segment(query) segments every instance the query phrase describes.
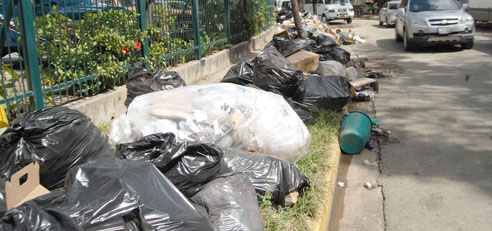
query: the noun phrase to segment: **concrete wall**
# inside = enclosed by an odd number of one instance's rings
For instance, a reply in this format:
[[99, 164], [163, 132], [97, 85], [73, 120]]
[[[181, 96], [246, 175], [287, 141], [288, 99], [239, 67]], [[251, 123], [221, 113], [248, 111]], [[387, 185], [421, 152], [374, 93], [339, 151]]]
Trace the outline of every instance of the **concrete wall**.
[[[191, 85], [201, 79], [205, 79], [210, 75], [236, 62], [241, 58], [247, 56], [255, 50], [262, 49], [272, 38], [275, 30], [271, 27], [270, 29], [248, 40], [235, 45], [227, 49], [219, 51], [201, 60], [192, 61], [169, 69], [178, 72], [185, 81], [187, 85]], [[70, 108], [78, 110], [88, 116], [96, 125], [105, 124], [109, 124], [121, 114], [127, 112], [124, 103], [126, 99], [127, 91], [125, 86], [121, 86], [114, 90], [94, 96], [86, 98], [64, 105]]]

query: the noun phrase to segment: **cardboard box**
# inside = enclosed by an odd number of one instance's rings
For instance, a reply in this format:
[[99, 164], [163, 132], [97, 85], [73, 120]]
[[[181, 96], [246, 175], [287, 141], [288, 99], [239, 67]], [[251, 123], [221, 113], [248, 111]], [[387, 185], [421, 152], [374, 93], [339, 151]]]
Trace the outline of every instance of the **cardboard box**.
[[379, 93], [379, 87], [378, 82], [374, 79], [369, 78], [365, 77], [350, 82], [351, 85], [355, 88], [363, 87], [365, 86], [369, 86], [373, 88], [375, 92]]
[[290, 35], [287, 31], [288, 30], [282, 30], [284, 31], [274, 34], [274, 37], [282, 37], [287, 39], [292, 40], [292, 37]]
[[[49, 193], [49, 190], [40, 185], [39, 174], [39, 164], [36, 162], [28, 165], [11, 176], [10, 181], [6, 181], [5, 189], [7, 209], [9, 210], [14, 208], [22, 204], [27, 201], [35, 198]], [[21, 178], [23, 178], [26, 177], [24, 182], [21, 182]]]
[[319, 56], [321, 55], [312, 52], [301, 49], [288, 56], [287, 57], [288, 60], [298, 68], [303, 71], [308, 72], [310, 73], [315, 71], [318, 67], [319, 61]]

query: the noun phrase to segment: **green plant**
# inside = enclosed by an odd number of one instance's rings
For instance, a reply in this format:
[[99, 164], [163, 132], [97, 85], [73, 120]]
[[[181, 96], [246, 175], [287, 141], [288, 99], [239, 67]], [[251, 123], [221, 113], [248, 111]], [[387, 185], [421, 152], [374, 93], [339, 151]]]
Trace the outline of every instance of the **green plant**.
[[275, 208], [268, 199], [268, 197], [262, 197], [262, 201], [260, 207], [264, 222], [265, 230], [311, 230], [309, 219], [310, 220], [317, 217], [323, 212], [321, 205], [325, 204], [324, 198], [329, 188], [325, 181], [326, 173], [330, 168], [328, 160], [331, 154], [329, 146], [338, 132], [341, 115], [339, 113], [324, 111], [318, 111], [315, 125], [308, 127], [312, 137], [311, 144], [308, 154], [296, 163], [297, 167], [310, 179], [311, 187], [304, 191], [304, 194], [294, 206], [286, 208]]

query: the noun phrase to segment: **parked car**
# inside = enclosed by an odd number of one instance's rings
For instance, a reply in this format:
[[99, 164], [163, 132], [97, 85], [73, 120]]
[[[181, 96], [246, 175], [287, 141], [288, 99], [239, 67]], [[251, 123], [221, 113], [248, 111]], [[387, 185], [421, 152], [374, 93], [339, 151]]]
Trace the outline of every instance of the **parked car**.
[[379, 11], [379, 25], [382, 26], [385, 22], [388, 27], [390, 26], [394, 26], [396, 18], [396, 14], [397, 10], [401, 3], [401, 1], [389, 1], [391, 2], [386, 2]]
[[304, 7], [306, 11], [312, 14], [321, 16], [323, 22], [324, 21], [340, 20], [344, 20], [349, 24], [351, 23], [354, 16], [354, 9], [349, 0], [317, 0], [319, 1], [311, 0], [306, 0]]
[[395, 38], [397, 42], [403, 42], [404, 50], [412, 50], [419, 45], [438, 44], [442, 43], [449, 44], [460, 44], [463, 49], [471, 49], [474, 44], [474, 40], [475, 26], [473, 17], [465, 11], [468, 6], [466, 3], [462, 5], [455, 0], [403, 0], [397, 11], [395, 30]]

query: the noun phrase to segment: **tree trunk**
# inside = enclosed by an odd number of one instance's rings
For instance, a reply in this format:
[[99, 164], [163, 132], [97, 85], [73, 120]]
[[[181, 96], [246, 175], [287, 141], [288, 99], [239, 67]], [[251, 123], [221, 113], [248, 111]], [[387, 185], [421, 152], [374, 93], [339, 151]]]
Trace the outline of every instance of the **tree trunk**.
[[306, 33], [303, 28], [301, 20], [299, 13], [299, 8], [297, 0], [291, 0], [292, 10], [294, 21], [295, 25], [299, 35], [299, 38], [303, 39], [307, 39], [307, 37]]

